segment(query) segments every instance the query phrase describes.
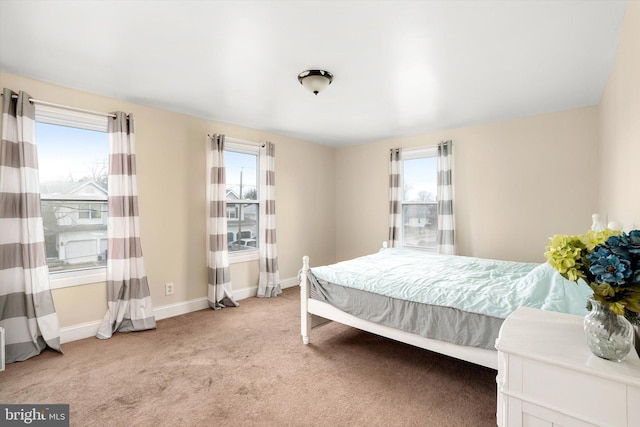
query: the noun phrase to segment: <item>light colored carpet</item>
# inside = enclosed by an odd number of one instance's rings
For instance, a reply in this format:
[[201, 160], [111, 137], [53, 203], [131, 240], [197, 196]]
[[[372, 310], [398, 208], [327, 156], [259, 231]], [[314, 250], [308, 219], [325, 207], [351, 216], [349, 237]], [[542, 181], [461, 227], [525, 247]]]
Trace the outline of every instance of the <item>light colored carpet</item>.
[[64, 355], [49, 351], [27, 361], [7, 365], [5, 372], [0, 372], [0, 402], [40, 404], [69, 403], [71, 426], [200, 426], [495, 426], [496, 394], [495, 371], [426, 351], [337, 324], [330, 324], [313, 332], [309, 346], [302, 345], [299, 332], [299, 287], [294, 287], [271, 299], [252, 298], [240, 301], [240, 307], [217, 311], [205, 310], [159, 321], [157, 330], [134, 333], [119, 333], [109, 340], [87, 339], [63, 345]]

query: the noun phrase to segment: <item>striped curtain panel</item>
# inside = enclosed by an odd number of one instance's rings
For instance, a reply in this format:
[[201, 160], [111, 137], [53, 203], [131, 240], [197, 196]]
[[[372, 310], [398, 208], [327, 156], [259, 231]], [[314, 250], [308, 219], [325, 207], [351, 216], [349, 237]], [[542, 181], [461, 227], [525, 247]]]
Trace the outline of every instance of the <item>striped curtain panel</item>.
[[20, 92], [18, 96], [11, 90], [3, 89], [2, 136], [0, 151], [0, 326], [5, 329], [5, 362], [22, 361], [37, 355], [47, 346], [61, 352], [59, 323], [51, 294], [46, 256], [43, 221], [41, 215], [37, 149], [35, 137], [35, 106], [30, 102], [28, 93]]
[[261, 212], [259, 225], [261, 238], [260, 245], [260, 256], [259, 260], [260, 268], [259, 283], [257, 297], [274, 297], [282, 293], [278, 267], [278, 260], [276, 244], [276, 223], [275, 200], [275, 145], [267, 141], [261, 148], [260, 153], [261, 173], [265, 173], [265, 179], [261, 180], [260, 187], [260, 195], [261, 201], [260, 208]]
[[401, 228], [401, 200], [402, 196], [401, 181], [401, 148], [394, 148], [390, 150], [389, 185], [389, 210], [390, 214], [389, 229], [389, 247], [396, 247], [400, 244]]
[[110, 145], [108, 185], [108, 239], [107, 284], [108, 309], [96, 336], [101, 339], [109, 339], [116, 331], [125, 332], [155, 329], [156, 323], [141, 248], [136, 175], [136, 161], [133, 117], [117, 111], [115, 118], [110, 118], [108, 128]]
[[454, 192], [452, 177], [452, 169], [453, 143], [449, 140], [438, 144], [438, 149], [437, 166], [438, 170], [437, 181], [437, 211], [438, 223], [437, 246], [438, 253], [456, 255], [457, 251], [455, 236], [455, 225], [453, 204]]
[[207, 258], [208, 280], [208, 303], [211, 308], [218, 309], [228, 306], [239, 306], [232, 297], [231, 288], [231, 281], [228, 251], [227, 224], [226, 177], [224, 157], [224, 135], [207, 135], [207, 169], [208, 173], [207, 186]]

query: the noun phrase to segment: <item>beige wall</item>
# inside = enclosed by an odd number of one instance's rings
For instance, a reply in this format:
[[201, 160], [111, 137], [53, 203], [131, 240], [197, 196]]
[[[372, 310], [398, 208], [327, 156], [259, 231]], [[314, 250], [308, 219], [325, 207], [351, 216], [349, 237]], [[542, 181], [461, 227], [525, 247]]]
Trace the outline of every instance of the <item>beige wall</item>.
[[[307, 254], [318, 264], [333, 263], [335, 251], [335, 219], [332, 209], [317, 209], [312, 206], [331, 206], [335, 203], [334, 150], [324, 146], [245, 128], [191, 117], [45, 83], [6, 73], [0, 73], [0, 87], [27, 91], [33, 98], [60, 104], [104, 112], [120, 110], [133, 114], [136, 122], [136, 141], [142, 245], [153, 304], [157, 307], [205, 297], [207, 293], [205, 239], [205, 137], [207, 133], [222, 133], [232, 137], [256, 142], [268, 140], [276, 144], [277, 199], [279, 264], [282, 279], [295, 278], [301, 266], [301, 256]], [[54, 290], [54, 299], [62, 327], [101, 320], [106, 311], [106, 291], [103, 283]], [[257, 286], [258, 262], [232, 265], [232, 288], [236, 291]], [[164, 285], [167, 281], [175, 283], [175, 295], [164, 296]]]
[[593, 107], [424, 134], [337, 149], [336, 158], [336, 226], [337, 260], [374, 252], [387, 237], [388, 219], [388, 149], [394, 147], [410, 147], [434, 145], [443, 140], [454, 140], [454, 160], [455, 210], [459, 251], [462, 255], [521, 261], [542, 262], [544, 249], [550, 235], [562, 233], [581, 233], [590, 227], [592, 214], [597, 206], [597, 107]]
[[600, 191], [600, 212], [610, 220], [616, 220], [622, 223], [625, 230], [640, 229], [640, 2], [630, 1], [627, 5], [623, 26], [621, 31], [614, 65], [600, 104]]

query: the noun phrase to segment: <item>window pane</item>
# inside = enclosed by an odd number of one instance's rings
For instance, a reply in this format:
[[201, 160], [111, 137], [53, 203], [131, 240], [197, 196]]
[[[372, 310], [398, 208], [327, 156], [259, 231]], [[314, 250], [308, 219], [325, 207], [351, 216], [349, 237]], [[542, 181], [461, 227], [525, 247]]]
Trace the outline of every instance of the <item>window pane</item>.
[[259, 205], [256, 203], [227, 203], [227, 209], [228, 215], [227, 219], [228, 233], [228, 250], [231, 252], [246, 250], [256, 249], [258, 245], [257, 237], [259, 232]]
[[437, 203], [430, 203], [428, 204], [407, 204], [403, 205], [403, 242], [404, 246], [409, 246], [431, 248], [436, 247], [437, 229]]
[[109, 146], [108, 133], [36, 122], [36, 133], [38, 148], [39, 173], [41, 182], [55, 181], [72, 182], [81, 182], [92, 181], [106, 188], [107, 183]]
[[254, 154], [249, 154], [230, 151], [225, 151], [226, 185], [227, 197], [227, 201], [242, 200], [258, 200], [257, 190], [258, 188], [257, 184], [258, 156]]
[[403, 160], [403, 169], [402, 173], [403, 185], [403, 206], [402, 210], [403, 220], [403, 245], [405, 246], [435, 249], [437, 245], [436, 243], [438, 226], [437, 221], [437, 157], [418, 157], [410, 159]]
[[48, 265], [51, 272], [72, 270], [106, 266], [107, 251], [108, 149], [108, 133], [36, 122], [42, 212]]
[[403, 160], [403, 201], [408, 202], [435, 202], [437, 194], [437, 159], [433, 157]]

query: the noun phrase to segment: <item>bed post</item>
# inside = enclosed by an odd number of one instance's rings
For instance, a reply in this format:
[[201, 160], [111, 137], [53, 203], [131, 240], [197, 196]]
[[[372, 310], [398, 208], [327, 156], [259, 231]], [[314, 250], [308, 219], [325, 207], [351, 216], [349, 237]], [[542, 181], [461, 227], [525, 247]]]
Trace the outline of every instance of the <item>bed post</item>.
[[300, 293], [301, 303], [301, 331], [302, 339], [304, 344], [309, 344], [309, 338], [311, 330], [311, 316], [308, 312], [309, 284], [308, 276], [309, 270], [309, 256], [303, 256], [303, 267], [301, 271], [301, 278], [300, 285], [301, 289]]

